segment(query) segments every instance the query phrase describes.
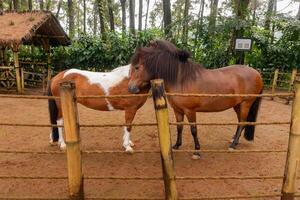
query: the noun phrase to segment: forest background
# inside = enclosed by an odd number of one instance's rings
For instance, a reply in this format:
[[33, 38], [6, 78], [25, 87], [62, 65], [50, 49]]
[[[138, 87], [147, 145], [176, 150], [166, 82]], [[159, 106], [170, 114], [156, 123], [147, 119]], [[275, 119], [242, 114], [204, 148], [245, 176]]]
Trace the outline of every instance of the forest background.
[[[59, 71], [69, 68], [78, 68], [99, 71], [110, 70], [118, 66], [126, 64], [130, 61], [131, 56], [137, 47], [147, 44], [150, 40], [163, 38], [171, 41], [180, 48], [190, 51], [194, 60], [208, 68], [216, 68], [237, 63], [242, 55], [234, 50], [235, 39], [240, 37], [251, 38], [253, 42], [251, 51], [244, 54], [243, 61], [249, 65], [260, 70], [279, 68], [285, 71], [289, 71], [293, 68], [299, 67], [300, 59], [300, 0], [0, 0], [0, 12], [14, 10], [18, 11], [45, 10], [52, 12], [59, 20], [61, 24], [72, 40], [71, 46], [52, 48], [52, 64], [55, 71]], [[20, 57], [36, 60], [41, 60], [45, 58], [44, 52], [38, 48], [23, 47], [20, 53]]]

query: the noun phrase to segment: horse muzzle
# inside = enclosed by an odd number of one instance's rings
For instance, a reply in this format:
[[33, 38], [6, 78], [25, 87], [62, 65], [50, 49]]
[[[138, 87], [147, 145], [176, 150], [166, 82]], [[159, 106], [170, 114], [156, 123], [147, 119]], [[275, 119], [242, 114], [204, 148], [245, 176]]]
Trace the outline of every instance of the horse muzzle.
[[137, 86], [131, 85], [128, 86], [128, 91], [131, 93], [135, 94], [140, 92], [140, 90]]

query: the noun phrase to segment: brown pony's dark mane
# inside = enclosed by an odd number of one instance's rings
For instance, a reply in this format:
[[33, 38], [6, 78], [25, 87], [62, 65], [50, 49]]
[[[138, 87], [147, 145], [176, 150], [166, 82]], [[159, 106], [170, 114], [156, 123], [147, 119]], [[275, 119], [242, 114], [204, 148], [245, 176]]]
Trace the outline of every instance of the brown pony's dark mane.
[[193, 62], [189, 60], [190, 54], [186, 51], [179, 50], [175, 45], [170, 42], [163, 40], [157, 40], [150, 43], [150, 46], [141, 48], [136, 51], [131, 60], [131, 64], [136, 65], [141, 61], [152, 79], [159, 78], [163, 79], [170, 84], [181, 83], [185, 83], [195, 79], [197, 74], [199, 70], [203, 68], [202, 66]]

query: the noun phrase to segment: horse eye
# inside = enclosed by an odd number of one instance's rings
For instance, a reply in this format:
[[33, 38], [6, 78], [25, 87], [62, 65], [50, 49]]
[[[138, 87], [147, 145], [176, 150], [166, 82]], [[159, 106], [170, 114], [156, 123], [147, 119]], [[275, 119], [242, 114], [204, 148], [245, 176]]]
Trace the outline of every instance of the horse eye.
[[135, 67], [135, 70], [138, 70], [139, 68], [139, 66], [137, 64]]

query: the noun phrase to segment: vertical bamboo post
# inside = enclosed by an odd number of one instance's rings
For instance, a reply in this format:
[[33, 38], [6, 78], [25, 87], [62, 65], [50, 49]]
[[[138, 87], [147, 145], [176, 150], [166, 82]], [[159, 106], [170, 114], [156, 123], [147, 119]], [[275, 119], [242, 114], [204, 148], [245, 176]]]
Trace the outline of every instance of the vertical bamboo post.
[[[293, 87], [294, 82], [297, 74], [297, 69], [295, 68], [292, 70], [291, 77], [289, 85], [288, 92], [291, 92]], [[289, 104], [290, 100], [290, 96], [289, 98], [288, 96], [286, 104]]]
[[81, 156], [80, 141], [78, 115], [76, 99], [75, 94], [75, 84], [70, 82], [62, 82], [60, 85], [60, 91], [62, 111], [64, 123], [64, 130], [67, 148], [67, 159], [68, 173], [69, 191], [70, 199], [84, 199], [83, 190], [83, 180], [82, 169]]
[[18, 51], [13, 50], [15, 51], [13, 51], [14, 66], [16, 73], [16, 79], [17, 91], [20, 95], [21, 94], [23, 93], [22, 86], [21, 72], [20, 71], [19, 62]]
[[159, 79], [151, 81], [152, 90], [152, 94], [155, 108], [156, 118], [158, 124], [159, 140], [161, 152], [162, 167], [163, 175], [165, 190], [165, 199], [170, 200], [176, 200], [178, 199], [177, 195], [177, 191], [175, 179], [175, 174], [173, 157], [172, 150], [171, 141], [171, 137], [169, 127], [169, 118], [168, 114], [167, 103], [164, 86], [163, 80]]
[[24, 75], [24, 70], [23, 66], [20, 66], [20, 69], [21, 81], [22, 93], [24, 93], [25, 86]]
[[[277, 81], [278, 77], [279, 69], [276, 69], [274, 73], [273, 81], [272, 86], [272, 94], [275, 94], [276, 84], [277, 86]], [[275, 97], [271, 97], [272, 101], [274, 98]]]
[[299, 163], [300, 155], [300, 82], [296, 81], [294, 85], [295, 87], [295, 97], [293, 103], [292, 109], [291, 122], [289, 138], [288, 149], [285, 169], [283, 182], [282, 189], [282, 195], [281, 200], [290, 200], [294, 199], [295, 188], [295, 184], [297, 176], [297, 171]]

